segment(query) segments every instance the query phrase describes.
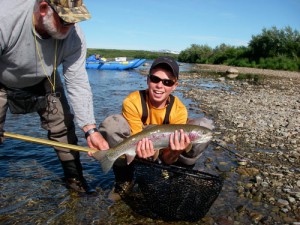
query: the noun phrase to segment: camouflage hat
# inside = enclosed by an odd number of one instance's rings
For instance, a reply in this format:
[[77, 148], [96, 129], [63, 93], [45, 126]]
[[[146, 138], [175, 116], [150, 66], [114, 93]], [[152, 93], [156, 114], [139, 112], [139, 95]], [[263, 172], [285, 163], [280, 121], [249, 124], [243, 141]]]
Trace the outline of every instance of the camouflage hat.
[[71, 23], [75, 23], [86, 20], [91, 18], [91, 16], [84, 4], [82, 0], [46, 0], [57, 13], [65, 22]]

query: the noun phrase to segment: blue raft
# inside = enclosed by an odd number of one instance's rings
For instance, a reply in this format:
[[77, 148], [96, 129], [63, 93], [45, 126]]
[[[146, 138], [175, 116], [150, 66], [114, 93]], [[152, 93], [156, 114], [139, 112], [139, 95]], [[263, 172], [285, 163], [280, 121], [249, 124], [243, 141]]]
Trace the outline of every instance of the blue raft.
[[96, 59], [96, 57], [94, 54], [86, 59], [86, 69], [90, 69], [107, 70], [124, 70], [133, 69], [138, 67], [143, 64], [146, 60], [147, 59], [135, 59], [123, 61], [105, 61], [101, 59]]

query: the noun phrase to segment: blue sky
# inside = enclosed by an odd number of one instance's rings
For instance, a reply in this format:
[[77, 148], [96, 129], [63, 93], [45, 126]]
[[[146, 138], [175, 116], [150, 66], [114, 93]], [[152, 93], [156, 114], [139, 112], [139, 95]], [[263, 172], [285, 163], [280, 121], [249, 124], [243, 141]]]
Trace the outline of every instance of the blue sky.
[[235, 46], [247, 46], [253, 35], [259, 35], [264, 27], [268, 29], [274, 26], [282, 30], [286, 25], [300, 32], [300, 0], [184, 0], [111, 0], [84, 0], [85, 4], [92, 15], [92, 19], [79, 23], [85, 33], [88, 48], [122, 49], [135, 50], [159, 50], [166, 49], [174, 51], [181, 51], [191, 46], [191, 44], [207, 45], [213, 48], [223, 43]]

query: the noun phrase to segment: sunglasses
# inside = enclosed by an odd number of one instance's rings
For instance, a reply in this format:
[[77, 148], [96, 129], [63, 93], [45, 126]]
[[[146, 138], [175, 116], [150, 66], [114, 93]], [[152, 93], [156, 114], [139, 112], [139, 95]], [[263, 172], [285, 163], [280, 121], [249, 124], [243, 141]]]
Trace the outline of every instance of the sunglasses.
[[159, 83], [160, 81], [164, 84], [163, 85], [170, 87], [174, 85], [175, 83], [175, 81], [168, 79], [162, 79], [154, 75], [150, 74], [148, 76], [151, 82], [155, 83]]

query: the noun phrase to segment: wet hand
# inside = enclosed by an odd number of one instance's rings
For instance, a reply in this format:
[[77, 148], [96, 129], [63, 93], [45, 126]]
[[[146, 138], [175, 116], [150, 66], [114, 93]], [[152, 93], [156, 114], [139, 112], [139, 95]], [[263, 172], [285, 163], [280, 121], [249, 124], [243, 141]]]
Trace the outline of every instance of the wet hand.
[[[109, 149], [109, 144], [107, 142], [99, 132], [95, 132], [93, 133], [87, 137], [87, 143], [89, 147], [89, 148], [97, 150], [105, 150]], [[92, 151], [87, 154], [90, 156], [92, 156], [93, 151], [92, 153]]]
[[137, 153], [138, 157], [146, 159], [146, 158], [154, 156], [155, 152], [152, 141], [147, 138], [144, 138], [138, 142], [136, 150], [136, 155]]
[[171, 150], [176, 151], [184, 151], [189, 146], [191, 142], [189, 137], [188, 135], [184, 133], [183, 129], [180, 129], [178, 132], [176, 129], [174, 133], [170, 135], [170, 146]]

